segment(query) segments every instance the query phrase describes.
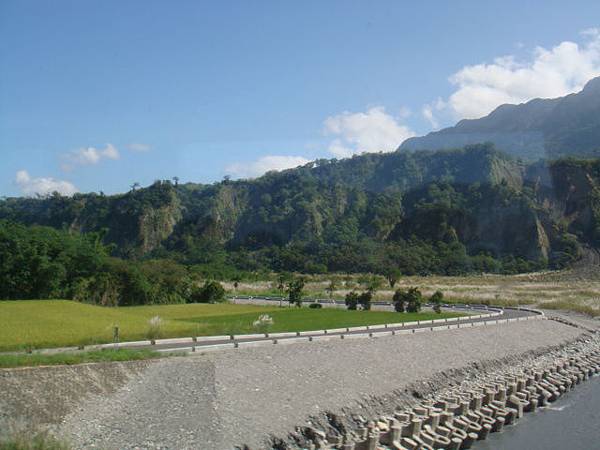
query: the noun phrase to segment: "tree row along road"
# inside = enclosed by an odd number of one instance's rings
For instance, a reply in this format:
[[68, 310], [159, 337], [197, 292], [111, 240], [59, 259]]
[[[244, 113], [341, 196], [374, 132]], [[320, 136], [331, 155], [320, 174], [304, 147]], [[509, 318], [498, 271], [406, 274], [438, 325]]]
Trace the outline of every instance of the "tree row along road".
[[[375, 325], [345, 328], [340, 328], [333, 330], [319, 330], [299, 332], [207, 337], [172, 339], [158, 340], [155, 344], [151, 344], [147, 341], [132, 343], [120, 343], [120, 347], [148, 348], [166, 352], [171, 351], [200, 351], [204, 350], [234, 348], [240, 344], [261, 343], [266, 344], [268, 340], [274, 344], [289, 340], [300, 340], [309, 341], [313, 338], [321, 339], [328, 338], [357, 337], [361, 335], [374, 337], [391, 334], [432, 330], [441, 330], [451, 328], [463, 328], [486, 325], [496, 325], [508, 321], [539, 319], [544, 317], [542, 313], [531, 309], [491, 307], [483, 305], [443, 305], [444, 310], [450, 312], [463, 312], [475, 317], [466, 316], [452, 319], [442, 319], [438, 321], [429, 320], [402, 324]], [[236, 297], [234, 303], [271, 304], [275, 303], [279, 304], [281, 299], [266, 297]], [[389, 303], [374, 301], [373, 305], [378, 309], [394, 309]], [[341, 307], [344, 303], [329, 301], [322, 306]], [[304, 302], [312, 302], [311, 299]]]

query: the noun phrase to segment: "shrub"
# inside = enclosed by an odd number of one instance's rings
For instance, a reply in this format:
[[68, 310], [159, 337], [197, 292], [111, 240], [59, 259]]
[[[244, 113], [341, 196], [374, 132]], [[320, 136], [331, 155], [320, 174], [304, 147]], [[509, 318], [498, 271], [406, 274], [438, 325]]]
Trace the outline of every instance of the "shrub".
[[345, 297], [345, 303], [347, 307], [348, 310], [356, 310], [359, 302], [359, 294], [353, 291], [350, 291]]
[[371, 290], [367, 290], [367, 291], [362, 293], [358, 298], [358, 302], [361, 306], [363, 310], [371, 310], [372, 292]]
[[441, 313], [441, 305], [443, 301], [443, 293], [439, 290], [438, 290], [430, 297], [429, 302], [432, 306], [433, 310], [437, 313]]
[[253, 327], [262, 333], [267, 333], [269, 328], [273, 325], [274, 321], [273, 318], [266, 314], [264, 314], [259, 316], [257, 320], [253, 322]]
[[147, 338], [153, 341], [159, 338], [161, 334], [162, 328], [162, 319], [158, 316], [154, 316], [148, 321]]
[[192, 292], [189, 298], [191, 303], [212, 303], [223, 302], [225, 299], [225, 290], [219, 282], [215, 281], [206, 281], [202, 287], [196, 287], [192, 289]]
[[393, 298], [393, 302], [394, 308], [396, 312], [401, 312], [401, 313], [405, 312], [406, 292], [400, 289], [399, 289], [395, 291]]
[[398, 289], [395, 293], [393, 299], [395, 310], [398, 312], [403, 312], [405, 311], [411, 313], [419, 312], [421, 308], [422, 296], [421, 292], [416, 288], [412, 287], [405, 291], [405, 290]]
[[311, 303], [309, 306], [309, 308], [314, 309], [320, 309], [322, 308], [322, 304], [318, 303]]
[[290, 305], [294, 304], [298, 307], [302, 307], [302, 299], [305, 282], [303, 278], [296, 278], [289, 281], [287, 285], [288, 299]]
[[408, 293], [408, 300], [406, 310], [410, 313], [415, 313], [420, 311], [421, 307], [422, 299], [422, 295], [420, 291], [416, 288], [409, 288]]
[[392, 268], [390, 269], [386, 269], [384, 272], [385, 277], [387, 280], [391, 288], [393, 289], [401, 274], [400, 270], [396, 268]]
[[382, 282], [381, 278], [375, 275], [371, 277], [370, 278], [366, 284], [367, 290], [368, 291], [372, 293], [373, 293], [380, 289], [382, 284]]

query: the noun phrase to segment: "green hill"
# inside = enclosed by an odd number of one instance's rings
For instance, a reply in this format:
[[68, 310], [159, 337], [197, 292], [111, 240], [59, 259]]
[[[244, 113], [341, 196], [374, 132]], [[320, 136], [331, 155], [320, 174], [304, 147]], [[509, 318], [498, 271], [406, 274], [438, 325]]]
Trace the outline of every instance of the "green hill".
[[127, 258], [172, 258], [182, 263], [253, 271], [264, 268], [310, 272], [341, 271], [352, 272], [369, 271], [382, 273], [396, 267], [405, 273], [460, 273], [472, 271], [499, 271], [512, 272], [549, 267], [562, 267], [578, 257], [583, 248], [594, 248], [600, 245], [598, 190], [600, 161], [562, 160], [550, 163], [526, 164], [494, 149], [492, 145], [474, 145], [463, 149], [412, 153], [402, 151], [385, 154], [367, 154], [344, 160], [319, 160], [300, 168], [267, 174], [255, 180], [225, 181], [209, 185], [187, 184], [175, 185], [168, 181], [158, 181], [149, 187], [113, 196], [90, 193], [64, 197], [57, 194], [46, 198], [11, 198], [0, 201], [0, 218], [28, 225], [43, 225], [78, 233], [97, 232], [116, 255]]

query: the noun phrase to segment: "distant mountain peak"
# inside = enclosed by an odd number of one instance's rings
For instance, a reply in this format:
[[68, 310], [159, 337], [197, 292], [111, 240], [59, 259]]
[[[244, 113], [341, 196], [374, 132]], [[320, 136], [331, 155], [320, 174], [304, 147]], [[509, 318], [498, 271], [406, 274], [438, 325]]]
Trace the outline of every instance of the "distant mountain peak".
[[590, 93], [592, 92], [596, 93], [600, 93], [600, 76], [589, 80], [584, 87], [582, 92]]
[[519, 105], [505, 104], [498, 107], [488, 115], [482, 118], [461, 120], [454, 126], [422, 136], [408, 139], [400, 146], [399, 150], [434, 150], [456, 148], [486, 142], [493, 142], [497, 148], [513, 156], [527, 160], [533, 160], [566, 156], [600, 156], [600, 76], [587, 82], [583, 90], [577, 93], [553, 99], [534, 99]]

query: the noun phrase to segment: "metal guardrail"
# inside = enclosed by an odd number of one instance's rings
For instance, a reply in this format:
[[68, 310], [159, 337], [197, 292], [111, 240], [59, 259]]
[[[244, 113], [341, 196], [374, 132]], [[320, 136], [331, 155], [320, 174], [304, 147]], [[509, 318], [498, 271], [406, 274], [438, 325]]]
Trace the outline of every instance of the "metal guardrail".
[[[307, 342], [337, 339], [372, 338], [390, 335], [411, 334], [429, 331], [435, 331], [491, 325], [546, 318], [542, 311], [527, 308], [501, 307], [482, 305], [452, 304], [445, 304], [441, 306], [450, 309], [466, 310], [482, 313], [452, 318], [434, 319], [423, 321], [404, 322], [320, 330], [256, 334], [176, 338], [91, 345], [77, 348], [73, 347], [48, 349], [35, 351], [35, 353], [55, 353], [125, 347], [129, 348], [144, 347], [158, 347], [167, 346], [171, 344], [177, 347], [158, 348], [158, 352], [184, 352], [209, 351], [254, 346], [298, 342]], [[505, 309], [525, 311], [533, 315], [523, 317], [489, 320], [503, 315]], [[279, 301], [280, 298], [274, 299], [267, 297], [238, 297], [236, 299]], [[483, 319], [479, 322], [474, 322], [475, 319]], [[180, 345], [190, 343], [189, 347]], [[378, 303], [387, 305], [385, 301]]]

